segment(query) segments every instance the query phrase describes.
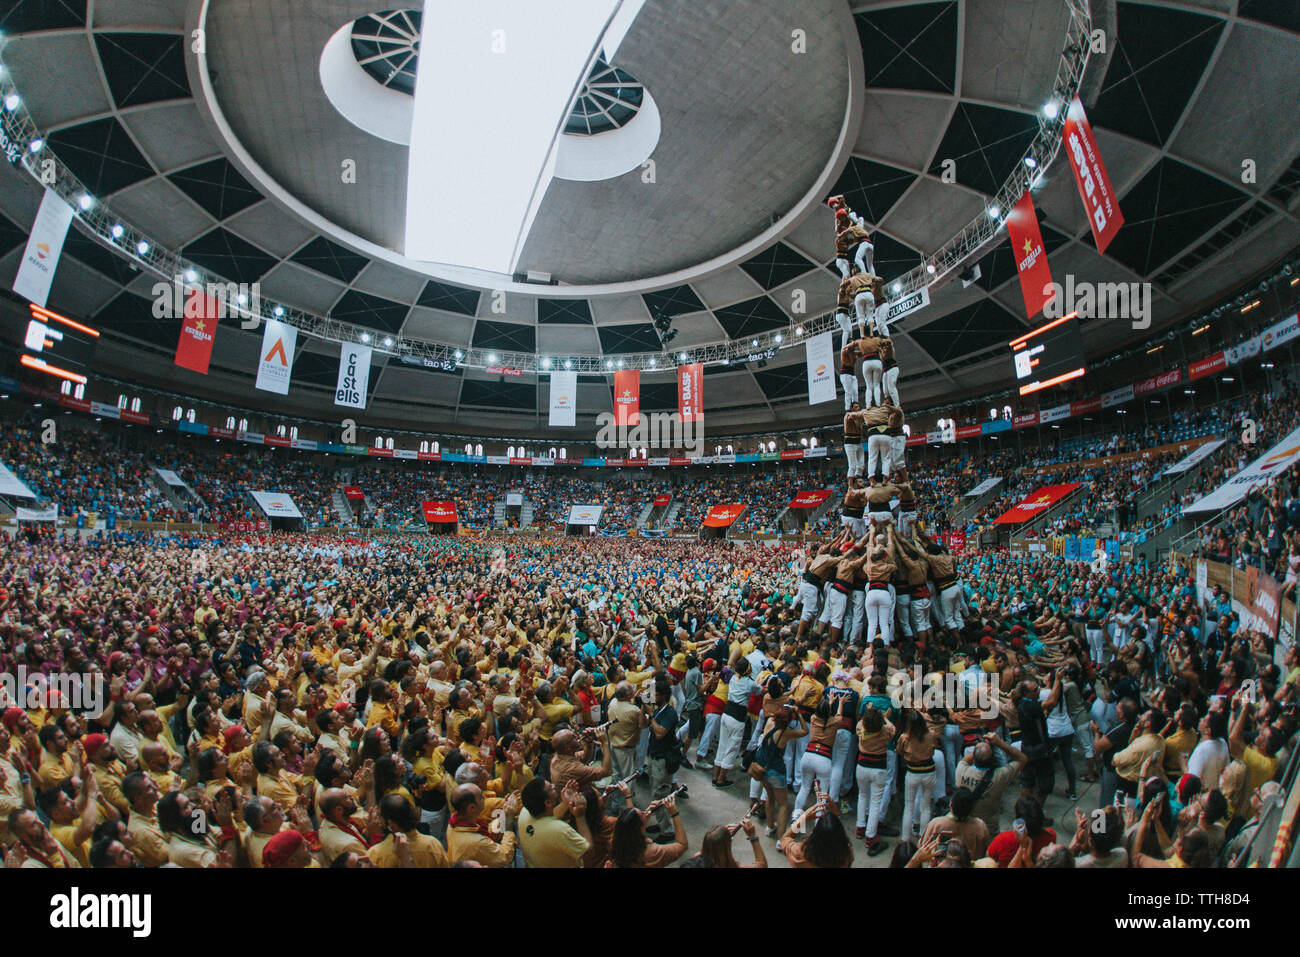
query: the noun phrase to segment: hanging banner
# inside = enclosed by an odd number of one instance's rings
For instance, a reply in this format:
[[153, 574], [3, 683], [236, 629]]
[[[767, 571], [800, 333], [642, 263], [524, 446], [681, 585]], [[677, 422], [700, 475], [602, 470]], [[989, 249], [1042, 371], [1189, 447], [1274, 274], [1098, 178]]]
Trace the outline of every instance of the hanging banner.
[[268, 517], [295, 518], [302, 518], [302, 515], [290, 495], [283, 493], [263, 491], [249, 491], [258, 505]]
[[1215, 439], [1199, 446], [1185, 457], [1164, 470], [1162, 477], [1183, 473], [1194, 467], [1227, 442], [1223, 439]]
[[747, 506], [740, 503], [730, 503], [713, 506], [703, 520], [703, 526], [724, 528], [728, 527], [738, 519]]
[[1104, 252], [1124, 222], [1117, 198], [1110, 181], [1082, 102], [1076, 97], [1069, 106], [1064, 125], [1065, 150], [1069, 158], [1080, 194], [1096, 243], [1099, 254]]
[[1257, 334], [1225, 350], [1225, 357], [1228, 365], [1236, 365], [1259, 354], [1262, 346], [1262, 336]]
[[347, 485], [342, 487], [345, 497], [350, 500], [363, 500], [365, 496], [362, 488], [358, 486]]
[[639, 417], [640, 385], [640, 370], [623, 370], [615, 373], [614, 392], [615, 416], [616, 425], [623, 427], [633, 427], [637, 425]]
[[1300, 335], [1300, 316], [1293, 314], [1289, 317], [1264, 330], [1260, 335], [1261, 345], [1261, 351], [1266, 352], [1290, 341]]
[[523, 501], [523, 497], [522, 493], [516, 492], [511, 492], [506, 494], [506, 503], [507, 507], [522, 507]]
[[36, 499], [35, 495], [9, 468], [0, 462], [0, 496]]
[[571, 505], [567, 521], [567, 525], [593, 526], [598, 525], [603, 509], [602, 505]]
[[678, 383], [679, 415], [682, 422], [703, 421], [702, 394], [703, 370], [702, 362], [677, 366]]
[[834, 367], [832, 334], [829, 330], [806, 340], [806, 352], [809, 404], [815, 405], [836, 399], [836, 371]]
[[1222, 485], [1197, 501], [1183, 508], [1183, 512], [1217, 511], [1231, 507], [1240, 501], [1254, 488], [1265, 484], [1300, 459], [1300, 429], [1296, 429], [1280, 442]]
[[1030, 495], [1018, 504], [994, 520], [995, 524], [1019, 524], [1030, 521], [1080, 487], [1082, 483], [1070, 483], [1066, 484], [1045, 486]]
[[174, 358], [175, 365], [207, 376], [222, 305], [197, 287], [190, 290], [185, 300], [184, 319]]
[[291, 377], [297, 332], [296, 328], [273, 319], [266, 319], [264, 335], [259, 361], [258, 371], [255, 388], [287, 396]]
[[923, 286], [918, 290], [888, 303], [885, 308], [885, 323], [887, 327], [892, 326], [894, 322], [912, 313], [930, 305], [930, 296], [927, 287]]
[[431, 524], [448, 524], [457, 523], [458, 517], [456, 503], [452, 501], [425, 501], [421, 503], [425, 521]]
[[577, 372], [560, 371], [550, 373], [549, 418], [549, 427], [572, 427], [576, 425]]
[[1189, 380], [1195, 380], [1219, 372], [1227, 368], [1227, 360], [1225, 351], [1220, 351], [1212, 355], [1189, 365]]
[[1030, 192], [1027, 190], [1008, 214], [1006, 224], [1018, 272], [1022, 294], [1028, 318], [1032, 319], [1042, 311], [1044, 306], [1052, 297], [1052, 278], [1038, 220]]
[[981, 496], [990, 491], [1003, 481], [1003, 477], [992, 477], [982, 481], [966, 493], [964, 497], [976, 497]]
[[1102, 408], [1108, 408], [1128, 402], [1134, 398], [1134, 390], [1132, 385], [1129, 385], [1103, 394], [1102, 399]]
[[801, 492], [788, 503], [788, 508], [797, 509], [809, 509], [818, 507], [832, 495], [832, 490], [818, 490]]
[[155, 472], [167, 485], [175, 487], [184, 487], [184, 482], [174, 470], [156, 468]]
[[344, 342], [341, 349], [334, 405], [361, 409], [365, 409], [368, 395], [368, 380], [371, 366], [372, 350], [369, 346]]
[[53, 191], [47, 187], [38, 211], [12, 287], [14, 291], [42, 307], [46, 306], [51, 286], [74, 213], [73, 208]]
[[58, 516], [58, 505], [40, 509], [33, 509], [19, 506], [16, 510], [16, 519], [20, 522], [26, 521], [37, 522], [57, 522]]
[[654, 499], [652, 503], [653, 507], [662, 507], [668, 505], [671, 500], [671, 496], [667, 494], [659, 494]]

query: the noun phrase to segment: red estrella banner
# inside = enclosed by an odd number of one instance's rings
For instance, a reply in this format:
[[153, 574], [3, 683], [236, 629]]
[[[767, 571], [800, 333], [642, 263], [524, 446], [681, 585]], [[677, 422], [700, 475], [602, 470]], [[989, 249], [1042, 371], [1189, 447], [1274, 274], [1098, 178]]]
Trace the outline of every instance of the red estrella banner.
[[618, 426], [636, 426], [639, 416], [640, 386], [640, 370], [623, 370], [615, 373], [614, 391], [615, 421]]
[[1193, 363], [1189, 367], [1189, 379], [1194, 380], [1227, 369], [1226, 352], [1220, 351], [1215, 354]]
[[669, 462], [670, 466], [688, 466], [692, 464], [690, 457], [670, 457]]
[[532, 465], [532, 457], [511, 457], [509, 464], [514, 465]]
[[658, 494], [653, 501], [653, 507], [662, 507], [668, 505], [671, 500], [671, 496], [667, 494]]
[[832, 495], [832, 490], [801, 491], [789, 502], [787, 507], [792, 508], [806, 509], [818, 507]]
[[1008, 214], [1006, 224], [1019, 277], [1022, 294], [1028, 317], [1032, 319], [1043, 310], [1045, 304], [1050, 300], [1053, 281], [1031, 193], [1027, 190]]
[[702, 400], [702, 362], [678, 366], [677, 371], [678, 377], [679, 415], [683, 422], [703, 421]]
[[970, 426], [961, 426], [956, 431], [957, 438], [962, 439], [978, 437], [982, 435], [982, 426], [978, 425], [972, 425]]
[[1094, 396], [1094, 397], [1070, 403], [1071, 415], [1076, 416], [1101, 411], [1101, 396]]
[[804, 451], [801, 449], [796, 449], [792, 450], [783, 450], [780, 454], [781, 460], [794, 460], [804, 458]]
[[1125, 221], [1110, 181], [1082, 102], [1076, 97], [1069, 106], [1064, 125], [1064, 147], [1072, 167], [1081, 198], [1093, 232], [1098, 252], [1103, 253]]
[[208, 374], [209, 366], [220, 314], [218, 302], [196, 288], [190, 291], [184, 310], [184, 320], [174, 359], [176, 365], [204, 375]]
[[738, 519], [747, 506], [741, 503], [728, 503], [716, 505], [710, 509], [702, 524], [709, 527], [728, 527]]
[[452, 501], [424, 501], [422, 505], [424, 517], [428, 523], [439, 524], [454, 523], [458, 521], [456, 502]]
[[925, 434], [917, 434], [908, 436], [905, 443], [905, 447], [920, 446], [926, 444], [927, 439]]
[[1080, 487], [1081, 483], [1069, 483], [1065, 484], [1044, 486], [1026, 498], [1007, 512], [995, 519], [995, 523], [1004, 524], [1017, 524], [1030, 521]]
[[359, 486], [345, 485], [343, 489], [346, 498], [356, 500], [364, 499], [364, 492]]
[[287, 448], [291, 446], [291, 440], [285, 437], [266, 435], [263, 439], [264, 444], [271, 446]]
[[417, 455], [418, 460], [425, 461], [441, 461], [441, 453], [435, 452], [418, 452]]

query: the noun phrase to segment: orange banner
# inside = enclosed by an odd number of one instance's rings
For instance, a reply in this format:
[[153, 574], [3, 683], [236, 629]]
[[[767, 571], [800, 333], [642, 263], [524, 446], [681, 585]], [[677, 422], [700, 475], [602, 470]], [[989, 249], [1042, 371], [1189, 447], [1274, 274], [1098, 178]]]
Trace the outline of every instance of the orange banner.
[[703, 526], [725, 528], [736, 522], [747, 506], [741, 503], [716, 504], [706, 516], [703, 522]]

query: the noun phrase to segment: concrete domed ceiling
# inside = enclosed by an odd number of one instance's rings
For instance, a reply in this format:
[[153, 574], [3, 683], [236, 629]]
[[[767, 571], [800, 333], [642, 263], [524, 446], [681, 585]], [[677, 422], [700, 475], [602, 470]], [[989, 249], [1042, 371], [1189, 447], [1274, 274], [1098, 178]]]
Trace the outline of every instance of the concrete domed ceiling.
[[[683, 20], [676, 4], [647, 0], [610, 60], [652, 93], [662, 120], [653, 187], [636, 171], [598, 182], [551, 180], [521, 254], [520, 269], [551, 273], [553, 286], [510, 281], [504, 310], [493, 311], [495, 283], [458, 281], [400, 261], [407, 167], [402, 146], [367, 134], [341, 116], [319, 86], [320, 48], [345, 22], [401, 3], [322, 0], [298, 4], [209, 0], [212, 102], [196, 86], [189, 34], [199, 3], [176, 0], [15, 0], [0, 13], [2, 64], [54, 153], [113, 214], [214, 277], [261, 284], [263, 299], [389, 334], [476, 348], [612, 357], [663, 349], [654, 320], [670, 319], [675, 333], [664, 366], [681, 350], [792, 326], [833, 306], [832, 220], [819, 200], [842, 191], [877, 231], [876, 266], [888, 281], [912, 269], [979, 214], [1035, 135], [1038, 112], [1052, 88], [1068, 22], [1064, 0], [813, 1], [792, 5], [696, 0]], [[1035, 195], [1054, 272], [1100, 281], [1152, 281], [1156, 326], [1274, 263], [1299, 245], [1300, 127], [1277, 108], [1300, 97], [1300, 6], [1283, 0], [1120, 1], [1092, 4], [1111, 42], [1088, 66], [1089, 114], [1128, 222], [1104, 256], [1097, 255], [1070, 173], [1060, 157]], [[105, 373], [215, 399], [236, 393], [249, 403], [259, 337], [222, 325], [209, 378], [190, 376], [170, 364], [180, 323], [152, 318], [148, 296], [154, 280], [77, 228], [71, 232], [50, 300], [51, 308], [90, 319], [107, 333], [99, 353]], [[897, 327], [905, 405], [1001, 386], [1009, 374], [1004, 343], [1028, 327], [1005, 240], [980, 256], [983, 277], [968, 289], [951, 282], [932, 291], [932, 304]], [[367, 421], [384, 425], [539, 428], [546, 422], [546, 377], [503, 381], [480, 370], [424, 371], [376, 351]], [[708, 368], [705, 405], [716, 427], [825, 419], [828, 407], [807, 407], [802, 348], [789, 348], [767, 362]], [[273, 400], [279, 412], [331, 419], [338, 345], [303, 335], [289, 397]], [[41, 194], [31, 175], [7, 165], [0, 169], [0, 284], [10, 285]], [[593, 374], [580, 382], [579, 408], [590, 415], [612, 408], [611, 381]], [[675, 408], [671, 374], [643, 373], [645, 409]], [[340, 182], [339, 158], [357, 160], [358, 183]], [[661, 278], [719, 258], [723, 262], [678, 282]], [[790, 54], [795, 29], [807, 31], [808, 58]], [[942, 180], [943, 160], [956, 160], [956, 183]], [[229, 137], [212, 123], [213, 103], [229, 123]], [[1244, 159], [1255, 163], [1255, 182], [1242, 182]]]

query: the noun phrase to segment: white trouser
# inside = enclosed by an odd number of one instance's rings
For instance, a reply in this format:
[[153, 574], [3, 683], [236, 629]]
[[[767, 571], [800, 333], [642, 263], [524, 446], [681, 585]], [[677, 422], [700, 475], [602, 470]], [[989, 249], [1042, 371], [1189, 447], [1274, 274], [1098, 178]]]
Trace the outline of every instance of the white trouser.
[[906, 435], [897, 435], [895, 436], [890, 436], [891, 456], [891, 473], [903, 468], [905, 468], [905, 459], [906, 439]]
[[826, 600], [827, 607], [826, 611], [828, 624], [833, 628], [838, 629], [842, 628], [847, 606], [848, 595], [832, 586], [827, 593]]
[[1103, 663], [1104, 645], [1104, 632], [1100, 629], [1086, 628], [1085, 631], [1086, 640], [1090, 650], [1091, 658], [1094, 663], [1099, 665]]
[[850, 593], [849, 609], [846, 626], [842, 633], [842, 640], [847, 643], [858, 643], [864, 618], [864, 610], [865, 604], [864, 600], [865, 592], [861, 589], [855, 589]]
[[883, 404], [883, 394], [882, 385], [883, 365], [880, 359], [864, 359], [861, 364], [862, 374], [865, 385], [865, 391], [863, 395], [865, 406], [878, 406]]
[[877, 535], [887, 531], [887, 527], [893, 522], [892, 512], [887, 510], [879, 511], [874, 511], [868, 510], [866, 516], [868, 521], [879, 527], [877, 529]]
[[818, 587], [805, 580], [801, 579], [798, 592], [798, 603], [802, 605], [800, 620], [805, 621], [813, 620], [818, 615], [820, 603], [820, 593]]
[[850, 478], [862, 476], [864, 467], [864, 452], [860, 443], [853, 441], [847, 437], [844, 445], [848, 464], [848, 477]]
[[847, 413], [852, 404], [859, 401], [858, 379], [854, 373], [840, 373], [840, 380], [844, 393], [844, 408]]
[[1094, 758], [1094, 738], [1090, 726], [1090, 715], [1084, 714], [1074, 726], [1075, 732], [1075, 740], [1082, 750], [1085, 758], [1090, 759]]
[[889, 773], [886, 768], [870, 768], [858, 765], [856, 769], [856, 776], [858, 787], [858, 801], [856, 826], [865, 828], [866, 838], [873, 838], [877, 836], [879, 823], [882, 816], [882, 805], [886, 790]]
[[886, 369], [882, 372], [882, 389], [885, 396], [888, 397], [895, 406], [901, 406], [897, 388], [897, 384], [899, 376], [899, 367], [895, 364], [892, 368]]
[[931, 601], [930, 597], [911, 597], [910, 601], [911, 621], [912, 629], [917, 633], [929, 631], [931, 627], [930, 615]]
[[873, 588], [868, 587], [865, 598], [865, 607], [868, 639], [873, 641], [878, 633], [886, 645], [892, 644], [893, 636], [893, 604], [892, 597], [887, 589]]
[[912, 523], [916, 520], [917, 513], [915, 510], [907, 511], [900, 510], [898, 518], [898, 530], [899, 534], [905, 537], [910, 534], [912, 527]]
[[938, 776], [936, 770], [920, 774], [905, 771], [904, 790], [904, 806], [900, 832], [900, 840], [912, 841], [912, 826], [914, 817], [919, 817], [919, 831], [923, 833], [931, 817], [933, 801]]
[[866, 469], [868, 477], [878, 475], [889, 476], [892, 453], [890, 437], [879, 433], [872, 432], [868, 437], [867, 448], [868, 452]]
[[697, 757], [702, 760], [706, 757], [710, 748], [719, 735], [721, 713], [715, 712], [705, 715], [704, 727], [697, 750]]
[[847, 310], [838, 307], [834, 313], [834, 317], [838, 324], [842, 333], [841, 346], [841, 352], [846, 348], [848, 343], [852, 337], [852, 324], [850, 316]]
[[824, 625], [829, 623], [833, 609], [830, 596], [832, 591], [831, 585], [828, 581], [821, 589], [822, 603], [822, 607], [817, 619], [818, 623]]
[[942, 624], [947, 627], [959, 631], [962, 627], [959, 599], [961, 589], [960, 584], [955, 582], [942, 590], [938, 595], [939, 617]]
[[[875, 301], [873, 294], [867, 290], [859, 293], [853, 300], [858, 321], [862, 327], [866, 328], [868, 323], [876, 316]], [[879, 327], [876, 331], [879, 335]], [[883, 311], [879, 314], [883, 316]]]
[[834, 773], [832, 758], [806, 750], [801, 758], [801, 783], [792, 812], [792, 820], [797, 818], [807, 805], [815, 778], [823, 790], [834, 796], [829, 786]]
[[852, 516], [841, 514], [842, 526], [848, 529], [855, 539], [860, 538], [866, 534], [866, 528], [864, 520], [860, 517]]
[[896, 595], [895, 604], [897, 630], [906, 638], [914, 637], [911, 621], [910, 595], [905, 592]]
[[638, 772], [645, 771], [646, 767], [647, 751], [651, 730], [647, 727], [642, 729], [641, 734], [636, 751], [636, 761]]
[[801, 759], [806, 749], [809, 739], [807, 735], [791, 740], [786, 746], [783, 756], [786, 772], [787, 781], [791, 783], [796, 790], [801, 786], [802, 779], [801, 775], [802, 763]]
[[721, 720], [720, 740], [715, 765], [725, 770], [730, 770], [736, 767], [741, 751], [745, 726], [745, 722], [724, 714]]

